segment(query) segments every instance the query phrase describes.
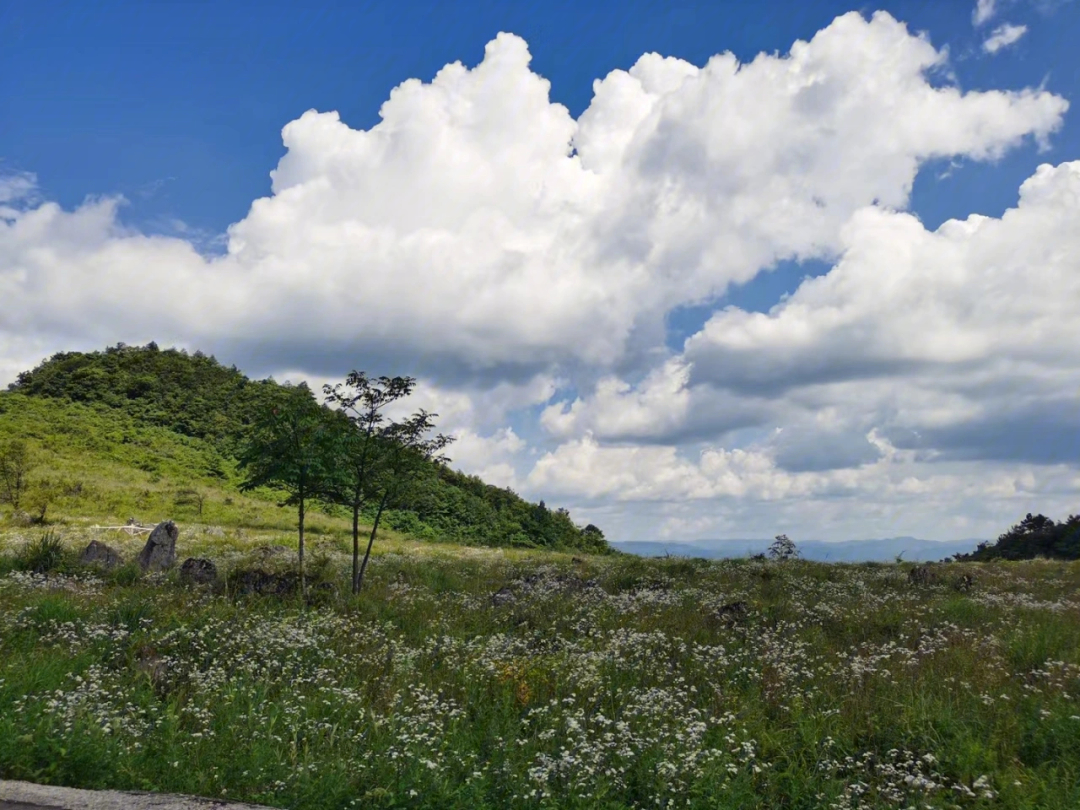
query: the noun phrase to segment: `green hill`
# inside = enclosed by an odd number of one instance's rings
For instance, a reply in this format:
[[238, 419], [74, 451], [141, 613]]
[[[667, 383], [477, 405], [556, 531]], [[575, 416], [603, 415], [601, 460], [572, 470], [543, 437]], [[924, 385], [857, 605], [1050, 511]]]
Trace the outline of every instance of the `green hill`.
[[[36, 462], [34, 476], [37, 503], [47, 503], [47, 514], [118, 520], [130, 517], [177, 515], [225, 525], [284, 528], [292, 523], [293, 511], [279, 508], [277, 494], [266, 490], [241, 495], [236, 456], [251, 423], [284, 388], [271, 379], [256, 381], [202, 353], [160, 348], [152, 343], [140, 348], [119, 344], [103, 351], [59, 353], [22, 375], [0, 397], [0, 440], [25, 439]], [[566, 511], [527, 502], [511, 490], [493, 486], [443, 465], [434, 465], [433, 473], [405, 506], [383, 516], [384, 526], [418, 538], [488, 546], [512, 546], [601, 552], [609, 549], [597, 527], [578, 528]], [[325, 517], [332, 523], [341, 516], [330, 509]], [[311, 528], [321, 530], [318, 517]]]

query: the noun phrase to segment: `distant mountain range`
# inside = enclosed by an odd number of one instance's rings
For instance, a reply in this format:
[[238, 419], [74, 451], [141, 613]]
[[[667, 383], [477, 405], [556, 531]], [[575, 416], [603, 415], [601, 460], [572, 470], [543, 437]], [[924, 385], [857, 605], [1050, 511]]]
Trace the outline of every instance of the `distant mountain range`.
[[[936, 561], [948, 558], [955, 554], [972, 552], [982, 540], [978, 539], [938, 542], [909, 537], [888, 538], [838, 542], [818, 541], [795, 541], [801, 557], [805, 559], [827, 562], [849, 562], [893, 561], [900, 553], [906, 561]], [[754, 554], [766, 553], [773, 539], [727, 539], [723, 540], [700, 540], [689, 543], [644, 541], [610, 542], [612, 546], [621, 551], [641, 556], [652, 557], [669, 555], [687, 557], [718, 558], [748, 557]]]

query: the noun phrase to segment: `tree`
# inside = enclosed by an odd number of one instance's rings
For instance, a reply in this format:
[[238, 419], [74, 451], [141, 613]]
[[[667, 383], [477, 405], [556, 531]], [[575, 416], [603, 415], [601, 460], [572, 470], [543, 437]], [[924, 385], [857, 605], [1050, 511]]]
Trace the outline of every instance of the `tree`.
[[606, 543], [604, 535], [600, 528], [590, 523], [583, 529], [581, 533], [587, 549], [594, 551], [603, 551], [606, 547]]
[[997, 542], [997, 551], [999, 556], [1009, 560], [1029, 559], [1039, 556], [1052, 556], [1057, 526], [1053, 520], [1041, 514], [1033, 515], [1029, 512], [1022, 521], [1008, 532], [1000, 536]]
[[372, 481], [373, 489], [379, 493], [379, 500], [365, 553], [356, 578], [355, 592], [359, 592], [382, 516], [387, 508], [396, 505], [424, 472], [434, 473], [438, 466], [450, 460], [441, 453], [454, 439], [442, 434], [427, 438], [434, 425], [433, 419], [438, 414], [429, 414], [421, 408], [406, 421], [389, 423], [378, 434], [379, 458]]
[[17, 512], [28, 487], [28, 474], [35, 465], [26, 442], [21, 440], [10, 440], [0, 447], [0, 502], [10, 503]]
[[347, 377], [344, 384], [324, 385], [325, 402], [336, 407], [345, 420], [338, 420], [333, 434], [334, 456], [334, 472], [326, 481], [322, 495], [332, 502], [351, 510], [353, 547], [352, 564], [352, 592], [359, 592], [361, 574], [359, 552], [359, 515], [371, 496], [373, 470], [379, 455], [377, 446], [382, 439], [385, 418], [382, 412], [388, 405], [411, 394], [416, 380], [410, 377], [389, 377], [369, 378], [365, 373], [353, 370]]
[[63, 493], [63, 486], [61, 482], [48, 478], [36, 480], [33, 487], [29, 488], [26, 500], [27, 509], [31, 514], [31, 521], [38, 525], [45, 525], [48, 507]]
[[280, 395], [253, 424], [238, 461], [246, 474], [240, 490], [247, 491], [264, 485], [284, 490], [288, 494], [282, 505], [296, 505], [298, 509], [298, 559], [302, 593], [306, 593], [304, 561], [305, 543], [305, 510], [307, 502], [324, 492], [330, 464], [331, 413], [319, 405], [306, 385], [284, 386]]
[[1042, 557], [1062, 559], [1080, 559], [1080, 516], [1072, 515], [1064, 522], [1059, 523], [1041, 514], [1033, 515], [1029, 512], [1022, 521], [1000, 536], [994, 545], [987, 542], [980, 543], [975, 551], [969, 554], [954, 555], [957, 560], [983, 561], [995, 559], [1020, 560]]
[[795, 543], [788, 538], [786, 534], [782, 534], [775, 537], [774, 542], [769, 549], [769, 556], [774, 560], [784, 561], [799, 557], [799, 553]]

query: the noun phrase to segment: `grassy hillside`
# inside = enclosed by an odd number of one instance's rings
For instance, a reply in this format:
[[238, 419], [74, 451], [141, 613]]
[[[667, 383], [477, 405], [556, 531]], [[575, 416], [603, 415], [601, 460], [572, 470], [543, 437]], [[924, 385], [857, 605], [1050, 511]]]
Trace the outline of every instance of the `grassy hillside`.
[[[235, 368], [223, 367], [213, 357], [155, 346], [127, 347], [122, 344], [97, 353], [60, 353], [20, 376], [7, 393], [0, 393], [0, 438], [25, 438], [40, 455], [39, 480], [49, 484], [51, 514], [105, 518], [179, 516], [230, 525], [281, 526], [290, 520], [288, 511], [275, 509], [273, 493], [264, 492], [251, 499], [241, 496], [235, 456], [251, 423], [283, 389], [272, 380], [253, 382]], [[420, 538], [483, 545], [607, 551], [603, 536], [595, 527], [583, 532], [565, 512], [526, 502], [514, 493], [438, 464], [409, 502], [384, 516], [383, 526]], [[195, 507], [202, 498], [202, 513]]]
[[[125, 568], [114, 574], [80, 572], [68, 552], [48, 576], [28, 572], [22, 548], [32, 531], [0, 536], [0, 777], [84, 787], [186, 792], [306, 810], [355, 808], [693, 808], [882, 810], [895, 807], [1033, 810], [1076, 810], [1080, 794], [1080, 563], [948, 564], [933, 567], [936, 576], [911, 578], [905, 565], [832, 566], [807, 562], [654, 560], [611, 555], [572, 560], [568, 554], [391, 541], [378, 549], [363, 593], [348, 594], [348, 559], [342, 541], [324, 537], [313, 543], [313, 575], [332, 586], [309, 608], [290, 598], [239, 596], [225, 585], [209, 590], [182, 587], [174, 574], [136, 581]], [[273, 532], [183, 531], [181, 553], [211, 556], [225, 572], [266, 562], [258, 547], [275, 541]], [[64, 528], [62, 538], [72, 552], [102, 533]], [[130, 555], [140, 544], [120, 541]]]
[[[144, 522], [154, 522], [171, 517], [183, 522], [213, 524], [232, 527], [289, 530], [296, 524], [293, 511], [279, 507], [276, 494], [267, 490], [242, 495], [237, 488], [240, 478], [234, 460], [219, 453], [210, 443], [140, 422], [123, 412], [103, 405], [89, 405], [10, 393], [0, 393], [0, 443], [13, 439], [25, 440], [36, 465], [31, 471], [31, 496], [44, 487], [48, 500], [47, 521], [118, 524], [133, 516]], [[344, 521], [316, 513], [313, 517], [313, 532], [328, 531], [336, 525], [344, 529]], [[11, 509], [3, 513], [10, 523]]]

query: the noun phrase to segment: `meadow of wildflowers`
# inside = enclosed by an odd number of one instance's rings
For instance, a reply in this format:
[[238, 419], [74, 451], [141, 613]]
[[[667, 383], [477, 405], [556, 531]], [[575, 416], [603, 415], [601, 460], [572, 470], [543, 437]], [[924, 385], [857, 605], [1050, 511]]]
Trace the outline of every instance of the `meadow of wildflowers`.
[[[906, 565], [833, 566], [799, 561], [706, 561], [596, 557], [392, 542], [376, 556], [363, 594], [347, 595], [347, 555], [331, 538], [315, 547], [315, 577], [331, 586], [314, 589], [310, 603], [181, 586], [173, 574], [136, 579], [128, 568], [113, 573], [82, 571], [69, 561], [48, 574], [18, 569], [23, 536], [0, 537], [0, 777], [57, 784], [192, 793], [294, 808], [1018, 808], [1076, 810], [1080, 799], [1080, 563], [948, 564], [930, 583], [911, 582]], [[283, 538], [206, 531], [186, 537], [227, 571], [256, 563], [256, 546], [284, 542]], [[91, 534], [70, 529], [64, 540], [74, 550]]]

